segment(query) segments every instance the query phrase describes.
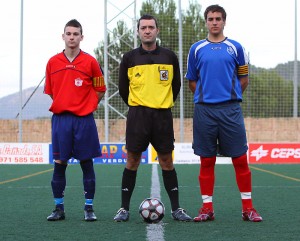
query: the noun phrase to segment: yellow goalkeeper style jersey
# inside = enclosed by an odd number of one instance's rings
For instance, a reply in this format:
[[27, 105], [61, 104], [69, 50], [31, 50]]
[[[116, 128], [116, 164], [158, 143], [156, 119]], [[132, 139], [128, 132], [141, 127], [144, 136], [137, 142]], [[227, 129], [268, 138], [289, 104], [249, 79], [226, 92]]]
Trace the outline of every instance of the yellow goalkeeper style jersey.
[[130, 81], [129, 90], [128, 104], [131, 106], [139, 106], [137, 105], [146, 106], [152, 108], [170, 108], [174, 106], [173, 99], [172, 87], [173, 71], [173, 65], [155, 64], [151, 64], [149, 65], [138, 65], [128, 69], [128, 77]]
[[130, 106], [142, 106], [159, 109], [167, 109], [173, 107], [181, 86], [179, 65], [177, 57], [171, 50], [158, 46], [154, 51], [146, 51], [140, 47], [124, 54], [120, 67], [119, 78], [119, 93], [126, 104]]

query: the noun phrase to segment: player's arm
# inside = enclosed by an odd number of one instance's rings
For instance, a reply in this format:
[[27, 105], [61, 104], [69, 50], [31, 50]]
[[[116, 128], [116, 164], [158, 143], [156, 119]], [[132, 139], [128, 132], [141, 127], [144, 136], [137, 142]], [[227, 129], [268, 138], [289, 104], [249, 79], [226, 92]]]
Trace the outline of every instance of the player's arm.
[[175, 102], [180, 91], [181, 85], [181, 78], [180, 73], [179, 62], [177, 57], [174, 53], [175, 57], [174, 58], [173, 69], [174, 73], [173, 74], [172, 86], [173, 98], [173, 102]]
[[98, 97], [98, 103], [100, 103], [100, 102], [104, 96], [105, 94], [105, 92], [96, 92]]
[[93, 86], [96, 93], [98, 97], [98, 103], [100, 102], [104, 95], [106, 91], [106, 87], [104, 79], [104, 76], [102, 75], [99, 77], [94, 77], [93, 80]]
[[247, 87], [249, 83], [249, 79], [248, 75], [249, 73], [249, 69], [248, 64], [244, 64], [246, 65], [239, 66], [238, 69], [238, 79], [239, 79], [242, 91], [242, 93], [244, 92]]
[[248, 76], [240, 76], [239, 78], [241, 86], [242, 91], [243, 93], [246, 89], [249, 83], [249, 79]]
[[126, 65], [126, 58], [124, 55], [123, 58], [120, 64], [119, 73], [119, 82], [118, 86], [119, 90], [119, 93], [124, 102], [124, 103], [128, 105], [129, 88], [129, 84], [128, 73], [127, 75], [128, 68]]
[[194, 95], [196, 88], [196, 84], [197, 82], [193, 80], [189, 80], [189, 88]]
[[237, 59], [239, 64], [238, 69], [238, 79], [239, 79], [242, 91], [242, 93], [245, 91], [249, 83], [249, 58], [244, 48], [240, 45], [237, 49], [238, 53]]
[[51, 69], [50, 65], [49, 60], [46, 67], [45, 81], [44, 88], [44, 94], [50, 95], [51, 99], [53, 99], [53, 96], [51, 84], [51, 73], [50, 75]]
[[188, 81], [189, 85], [189, 88], [193, 94], [195, 93], [197, 84], [198, 76], [198, 71], [196, 66], [195, 65], [196, 61], [195, 54], [195, 47], [194, 45], [190, 48], [188, 56], [187, 68], [187, 72], [185, 76], [185, 77]]
[[93, 84], [94, 89], [98, 97], [98, 103], [99, 103], [105, 94], [106, 90], [106, 86], [104, 78], [104, 75], [100, 64], [95, 59], [92, 63], [94, 64], [92, 66], [93, 70], [93, 75], [94, 77], [92, 78]]

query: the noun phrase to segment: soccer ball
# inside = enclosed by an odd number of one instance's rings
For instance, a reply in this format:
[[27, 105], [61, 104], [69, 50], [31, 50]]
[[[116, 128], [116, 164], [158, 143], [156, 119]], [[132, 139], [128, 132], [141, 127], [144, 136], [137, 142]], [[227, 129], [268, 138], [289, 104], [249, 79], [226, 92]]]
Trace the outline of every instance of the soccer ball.
[[146, 198], [140, 205], [139, 209], [139, 213], [145, 222], [150, 223], [156, 223], [162, 220], [164, 216], [165, 210], [164, 204], [158, 199], [156, 198]]

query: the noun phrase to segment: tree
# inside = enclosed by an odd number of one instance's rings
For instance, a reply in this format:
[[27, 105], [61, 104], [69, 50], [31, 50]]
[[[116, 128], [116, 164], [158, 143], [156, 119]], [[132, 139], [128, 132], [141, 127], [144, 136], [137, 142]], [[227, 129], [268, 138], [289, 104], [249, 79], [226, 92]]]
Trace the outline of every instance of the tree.
[[293, 113], [293, 82], [284, 80], [276, 71], [272, 70], [267, 70], [261, 69], [256, 71], [256, 74], [250, 75], [250, 80], [249, 85], [244, 95], [244, 100], [242, 104], [245, 116], [261, 118], [274, 117], [292, 117]]

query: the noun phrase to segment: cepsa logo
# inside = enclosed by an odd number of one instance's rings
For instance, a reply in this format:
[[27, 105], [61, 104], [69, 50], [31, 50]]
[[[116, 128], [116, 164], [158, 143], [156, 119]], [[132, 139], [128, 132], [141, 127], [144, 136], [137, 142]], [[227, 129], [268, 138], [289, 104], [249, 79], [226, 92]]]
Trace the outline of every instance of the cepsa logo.
[[291, 144], [284, 143], [280, 144], [278, 143], [274, 144], [269, 143], [266, 143], [262, 144], [249, 144], [249, 163], [279, 163], [283, 164], [294, 163], [300, 163], [300, 143], [298, 144], [293, 143]]

